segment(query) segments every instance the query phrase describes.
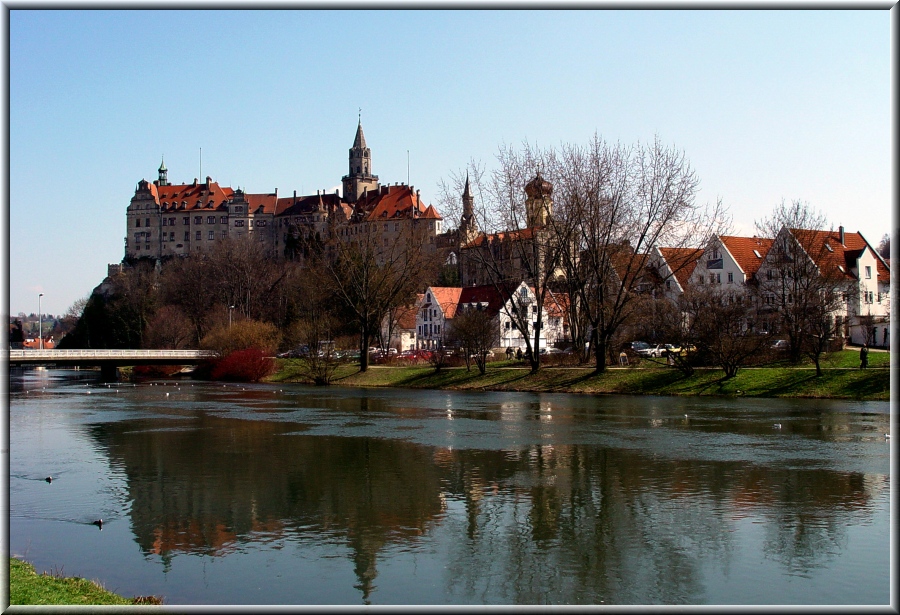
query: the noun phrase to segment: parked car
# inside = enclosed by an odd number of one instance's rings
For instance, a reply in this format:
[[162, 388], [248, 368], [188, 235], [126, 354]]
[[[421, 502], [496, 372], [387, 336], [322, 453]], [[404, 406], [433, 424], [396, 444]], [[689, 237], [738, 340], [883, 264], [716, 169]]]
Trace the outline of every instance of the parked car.
[[636, 351], [639, 356], [646, 357], [652, 357], [656, 358], [664, 356], [666, 354], [666, 350], [665, 345], [661, 344], [657, 344], [655, 345], [649, 345], [648, 344], [646, 348], [642, 348]]
[[639, 341], [632, 341], [634, 342], [626, 343], [623, 347], [623, 351], [630, 351], [637, 354], [641, 354], [643, 350], [644, 351], [648, 350], [650, 346], [647, 342]]
[[557, 354], [561, 354], [564, 352], [557, 348], [551, 347], [544, 347], [540, 349], [540, 354], [544, 355]]
[[789, 348], [789, 344], [788, 340], [778, 339], [773, 342], [770, 347], [777, 350], [786, 350]]

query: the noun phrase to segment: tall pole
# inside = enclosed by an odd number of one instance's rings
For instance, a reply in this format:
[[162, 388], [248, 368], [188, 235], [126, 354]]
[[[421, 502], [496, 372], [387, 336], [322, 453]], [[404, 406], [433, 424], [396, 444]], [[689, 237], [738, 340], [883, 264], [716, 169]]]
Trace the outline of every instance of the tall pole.
[[233, 310], [235, 306], [233, 305], [231, 306], [229, 306], [229, 329], [231, 328], [232, 324], [232, 316]]
[[39, 328], [39, 347], [42, 351], [43, 349], [42, 324], [42, 317], [41, 298], [43, 297], [43, 293], [39, 293], [39, 312], [38, 316]]

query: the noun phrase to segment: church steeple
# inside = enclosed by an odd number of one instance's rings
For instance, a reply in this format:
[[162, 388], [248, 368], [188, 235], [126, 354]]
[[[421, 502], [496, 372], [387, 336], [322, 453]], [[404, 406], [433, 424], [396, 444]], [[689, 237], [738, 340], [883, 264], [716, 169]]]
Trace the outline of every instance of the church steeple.
[[350, 203], [356, 202], [366, 188], [377, 191], [378, 183], [378, 177], [372, 174], [371, 150], [367, 147], [360, 116], [353, 144], [349, 151], [349, 165], [348, 174], [342, 178], [344, 199]]
[[460, 242], [463, 246], [474, 239], [478, 232], [476, 219], [474, 212], [474, 199], [471, 194], [469, 182], [469, 177], [467, 171], [466, 181], [462, 197], [463, 211], [460, 221], [459, 229], [460, 235]]

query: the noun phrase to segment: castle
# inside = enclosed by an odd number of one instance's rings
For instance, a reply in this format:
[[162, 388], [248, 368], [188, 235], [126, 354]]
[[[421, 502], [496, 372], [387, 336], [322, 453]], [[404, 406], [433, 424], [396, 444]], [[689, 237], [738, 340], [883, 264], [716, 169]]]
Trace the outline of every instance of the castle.
[[404, 184], [382, 185], [373, 173], [371, 150], [367, 145], [360, 120], [349, 155], [348, 174], [342, 177], [343, 194], [319, 191], [314, 195], [279, 197], [278, 193], [253, 194], [216, 183], [208, 175], [203, 183], [195, 179], [191, 184], [169, 184], [164, 160], [160, 165], [157, 179], [152, 182], [141, 179], [127, 209], [125, 259], [156, 258], [209, 253], [221, 239], [248, 237], [260, 240], [275, 258], [292, 258], [304, 240], [332, 238], [351, 243], [364, 233], [377, 233], [385, 243], [413, 230], [429, 248], [435, 249], [437, 237], [442, 234], [442, 217], [434, 207], [423, 203], [418, 190]]

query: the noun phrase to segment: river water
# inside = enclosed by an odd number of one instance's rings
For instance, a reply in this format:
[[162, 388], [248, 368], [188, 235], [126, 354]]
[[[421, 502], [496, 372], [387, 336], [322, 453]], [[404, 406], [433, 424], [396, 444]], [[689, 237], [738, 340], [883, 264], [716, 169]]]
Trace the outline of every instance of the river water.
[[163, 595], [166, 604], [376, 605], [531, 604], [888, 604], [890, 600], [890, 475], [889, 404], [885, 402], [682, 398], [330, 388], [185, 382], [98, 385], [89, 371], [12, 370], [10, 380], [9, 550], [43, 570], [94, 579], [121, 595]]

